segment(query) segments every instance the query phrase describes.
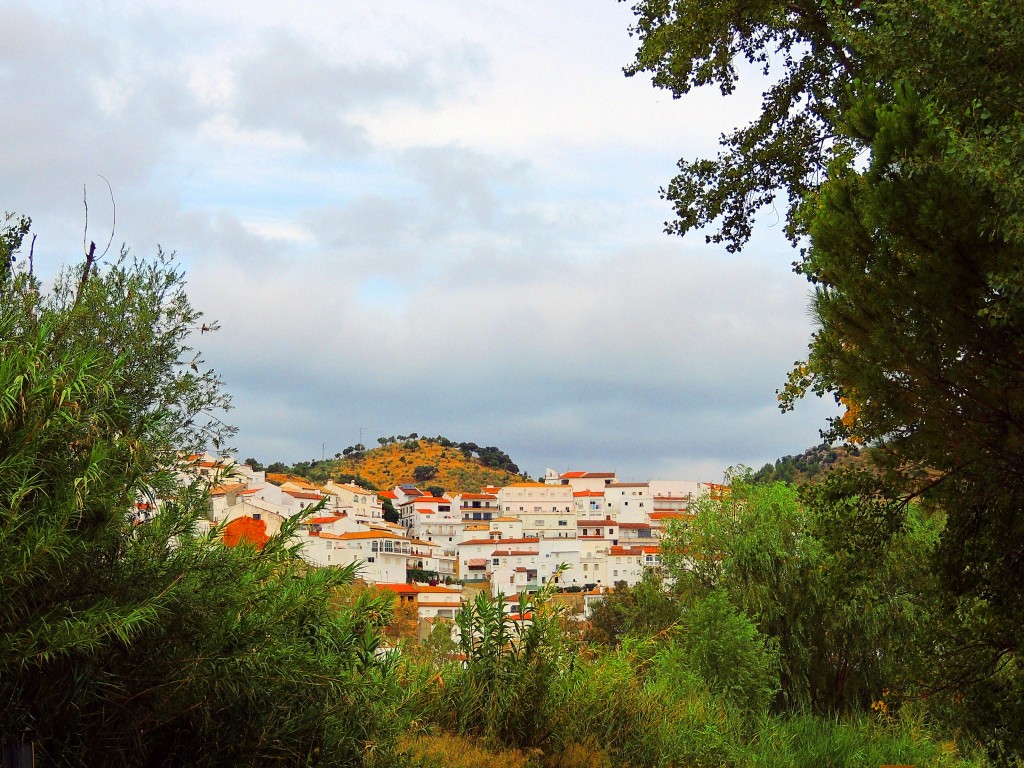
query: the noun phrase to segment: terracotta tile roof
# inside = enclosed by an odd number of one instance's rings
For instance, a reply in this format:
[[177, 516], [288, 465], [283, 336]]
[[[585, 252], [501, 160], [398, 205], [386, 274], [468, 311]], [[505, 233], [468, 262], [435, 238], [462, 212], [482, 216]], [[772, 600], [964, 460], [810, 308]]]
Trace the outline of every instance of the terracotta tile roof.
[[244, 483], [238, 482], [236, 483], [230, 483], [218, 485], [211, 488], [209, 492], [211, 496], [225, 495], [229, 493], [236, 492], [244, 488]]
[[643, 546], [635, 547], [613, 546], [609, 548], [609, 555], [614, 556], [634, 556], [638, 557], [647, 554], [660, 554], [660, 547], [656, 546]]
[[675, 511], [657, 511], [649, 513], [648, 517], [654, 521], [666, 519], [694, 519], [695, 515], [691, 513], [686, 513]]
[[563, 479], [576, 479], [581, 478], [588, 473], [581, 471], [573, 471], [561, 474], [559, 477]]
[[595, 491], [583, 490], [585, 491], [574, 492], [573, 495], [575, 497], [604, 497], [604, 491]]
[[487, 494], [483, 493], [477, 494], [465, 493], [467, 494], [461, 494], [461, 499], [478, 500], [496, 500], [497, 497], [491, 494]]
[[297, 476], [281, 473], [267, 473], [265, 476], [267, 481], [277, 485], [281, 485], [289, 482], [300, 487], [311, 488], [317, 487], [304, 479]]
[[283, 490], [284, 493], [294, 498], [298, 499], [315, 500], [319, 501], [323, 498], [320, 494], [311, 492]]
[[383, 491], [378, 493], [378, 497], [385, 498], [392, 500], [396, 500], [398, 498], [396, 494], [392, 491]]
[[[403, 537], [388, 531], [356, 531], [340, 534], [335, 534], [330, 536], [345, 540], [361, 540], [382, 538], [395, 539], [402, 539]], [[329, 536], [326, 534], [321, 534], [322, 539]]]
[[632, 483], [619, 482], [615, 483], [611, 483], [606, 487], [613, 488], [632, 488], [639, 487], [648, 488], [650, 484], [645, 482], [639, 483]]
[[434, 542], [426, 541], [415, 538], [411, 538], [410, 541], [411, 543], [423, 546], [434, 547], [439, 547], [440, 545]]
[[266, 525], [264, 521], [254, 519], [250, 517], [239, 517], [227, 524], [223, 532], [222, 542], [225, 546], [234, 547], [246, 542], [254, 545], [261, 550], [270, 538], [266, 531]]
[[414, 584], [402, 583], [379, 583], [375, 586], [400, 594], [442, 594], [457, 595], [461, 596], [462, 592], [448, 587]]
[[639, 556], [641, 553], [639, 549], [629, 548], [621, 546], [613, 546], [609, 548], [609, 556]]
[[483, 558], [471, 558], [466, 561], [469, 568], [476, 568], [485, 567], [487, 564], [487, 559]]
[[556, 486], [549, 486], [548, 484], [535, 482], [520, 482], [516, 483], [512, 483], [504, 487], [507, 488], [533, 488], [558, 487]]
[[302, 521], [300, 525], [325, 524], [332, 523], [343, 518], [342, 516], [326, 516], [322, 517], [318, 517]]
[[502, 544], [512, 544], [539, 543], [539, 537], [526, 537], [524, 538], [481, 539], [462, 542], [458, 546], [468, 545], [493, 544], [499, 543]]
[[529, 556], [534, 556], [539, 555], [539, 551], [525, 550], [495, 550], [491, 555], [491, 557]]
[[629, 522], [618, 523], [619, 529], [636, 530], [648, 530], [652, 527], [649, 523], [635, 522], [637, 523]]

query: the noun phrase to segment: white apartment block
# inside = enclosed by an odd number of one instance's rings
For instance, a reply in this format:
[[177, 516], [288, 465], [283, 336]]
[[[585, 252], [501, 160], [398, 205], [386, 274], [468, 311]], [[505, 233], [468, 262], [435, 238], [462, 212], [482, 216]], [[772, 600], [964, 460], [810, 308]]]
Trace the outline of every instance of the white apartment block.
[[606, 515], [623, 522], [647, 522], [649, 513], [654, 510], [653, 497], [648, 483], [611, 483], [604, 489], [605, 509]]
[[526, 482], [513, 484], [501, 488], [497, 495], [502, 515], [518, 517], [522, 522], [525, 536], [533, 536], [547, 538], [572, 538], [575, 534], [573, 528], [575, 518], [573, 494], [572, 488], [568, 486]]

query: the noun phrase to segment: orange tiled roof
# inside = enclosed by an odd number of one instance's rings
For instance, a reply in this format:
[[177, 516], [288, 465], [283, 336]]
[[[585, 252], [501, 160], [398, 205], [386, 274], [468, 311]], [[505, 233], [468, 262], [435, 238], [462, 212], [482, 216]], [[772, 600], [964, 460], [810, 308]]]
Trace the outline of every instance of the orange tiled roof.
[[651, 520], [674, 519], [682, 519], [687, 518], [691, 519], [695, 516], [693, 514], [674, 511], [655, 511], [657, 512], [652, 512], [648, 515]]
[[250, 517], [239, 517], [227, 524], [223, 532], [222, 542], [226, 546], [234, 547], [246, 542], [254, 545], [261, 550], [270, 538], [266, 531], [266, 525], [264, 521], [254, 519]]
[[402, 583], [379, 583], [375, 586], [400, 594], [447, 594], [462, 595], [461, 591], [445, 587], [437, 586]]
[[523, 550], [495, 550], [491, 555], [491, 557], [529, 556], [534, 556], [539, 554], [539, 551]]
[[480, 539], [461, 542], [458, 546], [467, 545], [492, 544], [499, 543], [503, 544], [520, 543], [539, 543], [539, 537], [527, 537], [525, 538]]
[[238, 491], [244, 488], [244, 483], [239, 482], [235, 483], [228, 483], [215, 486], [210, 489], [210, 496], [216, 496], [223, 495]]
[[295, 491], [283, 490], [284, 493], [296, 499], [319, 500], [323, 498], [320, 494], [303, 491]]
[[341, 534], [321, 534], [321, 538], [336, 538], [342, 540], [362, 540], [382, 538], [395, 539], [402, 539], [403, 537], [388, 531], [355, 531]]

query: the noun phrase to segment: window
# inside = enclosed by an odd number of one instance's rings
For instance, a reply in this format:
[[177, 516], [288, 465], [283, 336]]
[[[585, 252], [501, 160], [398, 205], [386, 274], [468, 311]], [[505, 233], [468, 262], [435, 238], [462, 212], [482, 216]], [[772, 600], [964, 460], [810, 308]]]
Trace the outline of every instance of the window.
[[618, 569], [613, 571], [613, 576], [616, 577], [618, 577], [619, 573]]
[[385, 541], [384, 544], [384, 551], [387, 552], [392, 552], [394, 551], [393, 542], [391, 541]]
[[494, 566], [500, 565], [500, 559], [496, 557], [492, 560]]
[[375, 562], [375, 558], [371, 556], [367, 558], [367, 562], [369, 563], [373, 563]]
[[373, 541], [371, 547], [372, 552], [378, 552], [379, 550], [379, 542], [377, 541]]
[[567, 526], [568, 525], [568, 521], [564, 520], [558, 520], [558, 526], [563, 527]]

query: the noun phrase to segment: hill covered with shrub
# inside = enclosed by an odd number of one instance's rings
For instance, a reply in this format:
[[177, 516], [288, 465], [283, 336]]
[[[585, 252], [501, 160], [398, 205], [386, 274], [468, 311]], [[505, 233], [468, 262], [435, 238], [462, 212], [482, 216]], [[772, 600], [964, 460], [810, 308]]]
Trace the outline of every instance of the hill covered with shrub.
[[402, 484], [413, 483], [424, 489], [441, 488], [445, 493], [476, 492], [488, 485], [504, 485], [525, 480], [526, 476], [504, 451], [494, 446], [481, 446], [471, 442], [456, 442], [442, 436], [423, 437], [413, 434], [378, 438], [378, 447], [370, 448], [360, 444], [348, 447], [331, 459], [307, 461], [288, 466], [278, 462], [267, 467], [268, 471], [289, 472], [316, 482], [334, 481], [357, 482], [366, 487], [383, 490]]

